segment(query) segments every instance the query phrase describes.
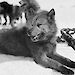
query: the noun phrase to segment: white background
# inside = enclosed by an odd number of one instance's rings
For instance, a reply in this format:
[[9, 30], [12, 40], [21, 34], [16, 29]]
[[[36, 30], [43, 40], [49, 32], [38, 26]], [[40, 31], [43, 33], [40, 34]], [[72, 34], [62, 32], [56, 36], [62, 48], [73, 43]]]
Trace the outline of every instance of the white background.
[[[46, 69], [38, 65], [31, 60], [31, 61], [24, 59], [26, 58], [17, 57], [2, 55], [0, 55], [0, 75], [61, 75], [61, 74], [50, 69]], [[41, 9], [45, 10], [49, 10], [48, 11], [52, 8], [54, 8], [56, 13], [55, 19], [56, 17], [56, 23], [58, 28], [58, 32], [57, 35], [60, 35], [59, 31], [60, 29], [69, 27], [70, 28], [74, 28], [75, 26], [75, 0], [37, 0], [37, 1], [39, 4], [41, 8]], [[75, 61], [75, 51], [71, 48], [69, 47], [65, 44], [58, 44], [57, 47], [56, 51], [63, 56], [64, 56], [71, 59], [71, 60]], [[18, 2], [17, 0], [6, 0], [7, 2], [12, 3], [13, 3], [14, 5], [19, 3]], [[75, 73], [75, 70], [74, 71]]]

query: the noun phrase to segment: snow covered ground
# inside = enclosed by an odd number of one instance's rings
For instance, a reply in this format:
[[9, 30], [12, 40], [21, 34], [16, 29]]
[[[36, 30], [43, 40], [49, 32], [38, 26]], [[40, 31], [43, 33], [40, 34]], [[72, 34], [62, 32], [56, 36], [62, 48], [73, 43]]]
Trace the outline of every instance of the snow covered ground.
[[[61, 74], [50, 69], [46, 69], [38, 65], [31, 60], [31, 61], [24, 59], [26, 58], [16, 57], [12, 56], [0, 55], [0, 63], [1, 61], [0, 66], [0, 75], [61, 75]], [[37, 1], [41, 7], [41, 9], [46, 10], [51, 10], [49, 9], [54, 8], [56, 12], [56, 17], [55, 15], [56, 21], [56, 22], [58, 29], [58, 34], [56, 35], [60, 35], [60, 34], [59, 30], [63, 28], [68, 28], [66, 27], [70, 28], [74, 28], [75, 26], [74, 27], [75, 23], [75, 0], [45, 0], [47, 1], [43, 0], [37, 0]], [[71, 60], [75, 61], [75, 51], [70, 47], [69, 47], [65, 44], [58, 44], [57, 47], [57, 52], [63, 56], [64, 56], [71, 59]], [[17, 4], [18, 0], [11, 0], [13, 1], [9, 0], [6, 0], [7, 2]], [[75, 73], [75, 70], [74, 71]]]

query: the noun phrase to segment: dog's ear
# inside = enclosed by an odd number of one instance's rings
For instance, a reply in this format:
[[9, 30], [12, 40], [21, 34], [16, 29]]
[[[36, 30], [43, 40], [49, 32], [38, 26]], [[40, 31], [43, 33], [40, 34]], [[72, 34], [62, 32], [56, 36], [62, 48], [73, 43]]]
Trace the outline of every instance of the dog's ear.
[[48, 12], [47, 17], [48, 15], [49, 19], [54, 20], [55, 18], [55, 10], [53, 8]]

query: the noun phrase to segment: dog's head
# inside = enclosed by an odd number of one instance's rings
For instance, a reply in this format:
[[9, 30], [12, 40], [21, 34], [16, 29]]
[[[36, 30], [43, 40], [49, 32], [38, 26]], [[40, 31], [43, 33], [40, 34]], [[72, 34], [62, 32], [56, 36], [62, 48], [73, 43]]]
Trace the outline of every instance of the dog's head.
[[52, 9], [48, 12], [49, 11], [44, 11], [37, 13], [38, 14], [33, 17], [30, 17], [30, 19], [27, 23], [28, 32], [27, 33], [29, 37], [30, 35], [30, 37], [33, 42], [42, 41], [48, 40], [50, 38], [54, 36], [55, 36], [55, 35], [57, 31], [57, 29], [55, 21], [55, 11], [56, 10]]

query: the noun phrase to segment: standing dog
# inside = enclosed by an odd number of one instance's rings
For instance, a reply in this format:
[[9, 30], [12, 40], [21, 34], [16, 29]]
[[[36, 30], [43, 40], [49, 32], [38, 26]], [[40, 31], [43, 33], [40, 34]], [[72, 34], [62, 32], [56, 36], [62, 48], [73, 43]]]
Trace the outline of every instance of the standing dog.
[[2, 25], [6, 25], [7, 21], [7, 18], [5, 17], [9, 16], [10, 18], [10, 24], [14, 19], [18, 19], [19, 17], [20, 15], [21, 17], [20, 9], [19, 11], [19, 6], [16, 5], [16, 6], [11, 5], [4, 1], [5, 2], [1, 2], [0, 5], [0, 15], [3, 15], [5, 19], [5, 23]]

